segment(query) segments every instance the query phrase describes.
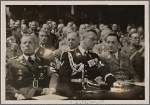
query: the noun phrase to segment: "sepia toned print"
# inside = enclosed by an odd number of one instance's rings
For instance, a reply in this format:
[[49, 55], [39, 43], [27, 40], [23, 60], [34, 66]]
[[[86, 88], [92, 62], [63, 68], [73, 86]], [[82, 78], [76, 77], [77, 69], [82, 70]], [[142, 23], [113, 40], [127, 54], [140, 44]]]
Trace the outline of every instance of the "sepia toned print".
[[30, 2], [22, 1], [2, 1], [1, 32], [2, 37], [1, 44], [2, 49], [1, 56], [1, 69], [2, 73], [1, 78], [1, 104], [24, 104], [22, 103], [30, 104], [113, 104], [143, 104], [148, 103], [149, 97], [149, 68], [148, 63], [149, 59], [149, 25], [148, 2], [134, 1], [95, 1], [97, 2], [89, 1], [81, 1], [77, 2], [73, 1], [28, 1]]

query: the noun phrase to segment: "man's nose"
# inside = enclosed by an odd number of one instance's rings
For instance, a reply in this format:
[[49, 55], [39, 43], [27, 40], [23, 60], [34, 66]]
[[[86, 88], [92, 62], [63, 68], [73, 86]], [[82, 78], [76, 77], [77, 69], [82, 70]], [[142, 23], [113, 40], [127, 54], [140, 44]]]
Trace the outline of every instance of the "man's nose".
[[112, 46], [112, 43], [109, 43], [109, 46]]
[[140, 39], [141, 38], [137, 38], [138, 42]]
[[28, 43], [27, 41], [26, 46], [29, 46], [29, 42]]
[[71, 43], [74, 41], [70, 40], [68, 41]]
[[98, 44], [98, 40], [96, 40], [95, 39], [94, 44]]

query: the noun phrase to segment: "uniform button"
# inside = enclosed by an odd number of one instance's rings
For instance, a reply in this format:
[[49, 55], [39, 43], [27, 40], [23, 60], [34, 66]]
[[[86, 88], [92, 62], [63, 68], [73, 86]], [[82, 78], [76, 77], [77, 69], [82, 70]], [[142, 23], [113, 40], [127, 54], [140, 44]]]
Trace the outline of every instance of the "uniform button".
[[87, 72], [87, 70], [84, 71]]
[[87, 75], [84, 76], [87, 77]]
[[87, 65], [84, 66], [87, 67]]

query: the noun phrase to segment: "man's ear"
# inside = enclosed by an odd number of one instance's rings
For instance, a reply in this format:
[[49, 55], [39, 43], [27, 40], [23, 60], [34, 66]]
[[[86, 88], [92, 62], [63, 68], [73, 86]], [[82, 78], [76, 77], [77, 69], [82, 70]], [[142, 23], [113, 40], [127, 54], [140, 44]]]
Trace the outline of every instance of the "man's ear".
[[131, 41], [131, 37], [129, 37], [129, 41]]
[[81, 41], [85, 40], [84, 39], [82, 35], [81, 34], [79, 38], [80, 40]]

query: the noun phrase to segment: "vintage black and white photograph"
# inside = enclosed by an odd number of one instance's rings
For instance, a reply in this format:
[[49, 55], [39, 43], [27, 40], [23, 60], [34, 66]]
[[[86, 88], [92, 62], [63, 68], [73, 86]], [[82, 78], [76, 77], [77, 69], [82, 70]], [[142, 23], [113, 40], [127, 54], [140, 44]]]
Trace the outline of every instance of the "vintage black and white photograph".
[[149, 102], [149, 1], [2, 1], [1, 4], [1, 103], [4, 104], [118, 104], [144, 104]]

